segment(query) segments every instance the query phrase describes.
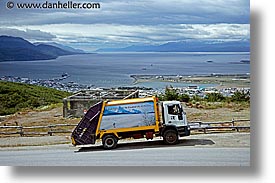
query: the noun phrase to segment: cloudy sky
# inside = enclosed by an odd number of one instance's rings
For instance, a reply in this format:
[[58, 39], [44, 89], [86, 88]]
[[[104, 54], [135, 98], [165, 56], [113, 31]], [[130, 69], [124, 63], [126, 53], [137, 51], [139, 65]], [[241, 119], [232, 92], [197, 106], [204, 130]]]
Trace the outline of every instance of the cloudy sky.
[[[77, 0], [73, 1], [83, 3], [87, 2], [100, 3], [100, 9], [20, 9], [16, 8], [16, 3], [27, 3], [38, 2], [43, 3], [47, 0], [13, 0], [15, 6], [11, 9], [6, 8], [6, 3], [11, 0], [0, 0], [0, 35], [9, 35], [22, 37], [32, 42], [55, 42], [89, 51], [93, 51], [100, 48], [112, 47], [115, 48], [124, 47], [132, 45], [141, 45], [146, 44], [157, 45], [175, 41], [181, 41], [193, 39], [204, 41], [235, 41], [244, 40], [246, 41], [250, 39], [250, 9], [249, 0], [141, 0], [137, 1], [131, 0], [101, 0], [97, 1]], [[48, 0], [48, 2], [57, 2], [57, 0]], [[60, 2], [66, 2], [69, 0], [60, 0]]]

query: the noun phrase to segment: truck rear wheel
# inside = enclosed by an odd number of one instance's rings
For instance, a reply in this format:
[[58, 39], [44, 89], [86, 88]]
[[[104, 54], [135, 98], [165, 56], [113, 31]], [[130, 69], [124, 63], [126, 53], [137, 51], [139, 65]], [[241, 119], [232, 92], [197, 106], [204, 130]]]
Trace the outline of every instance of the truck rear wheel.
[[171, 130], [166, 130], [163, 135], [163, 139], [165, 144], [172, 145], [177, 144], [179, 140], [179, 138], [178, 134], [176, 130], [170, 129]]
[[117, 145], [118, 139], [113, 135], [107, 135], [102, 138], [103, 148], [106, 149], [114, 149]]

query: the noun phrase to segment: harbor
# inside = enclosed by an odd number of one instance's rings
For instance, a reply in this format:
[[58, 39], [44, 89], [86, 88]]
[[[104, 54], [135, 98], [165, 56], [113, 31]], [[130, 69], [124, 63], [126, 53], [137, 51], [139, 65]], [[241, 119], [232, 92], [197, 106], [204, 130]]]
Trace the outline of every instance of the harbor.
[[[186, 94], [190, 96], [196, 95], [203, 98], [209, 93], [220, 93], [226, 97], [233, 95], [237, 91], [242, 91], [246, 93], [250, 93], [250, 74], [221, 74], [201, 75], [189, 75], [185, 76], [175, 75], [131, 75], [130, 77], [134, 78], [133, 84], [129, 86], [113, 87], [96, 87], [92, 84], [81, 84], [76, 82], [70, 81], [66, 81], [71, 76], [67, 73], [62, 73], [59, 77], [48, 79], [32, 79], [25, 77], [8, 76], [4, 76], [0, 77], [0, 81], [4, 81], [20, 83], [30, 84], [44, 87], [53, 88], [57, 90], [69, 92], [76, 93], [87, 90], [94, 91], [102, 91], [103, 93], [107, 90], [130, 90], [128, 91], [139, 90], [139, 97], [158, 96], [164, 94], [167, 87], [175, 89], [179, 94]], [[155, 82], [162, 83], [162, 87], [145, 87], [151, 85]], [[179, 84], [181, 85], [174, 85]]]

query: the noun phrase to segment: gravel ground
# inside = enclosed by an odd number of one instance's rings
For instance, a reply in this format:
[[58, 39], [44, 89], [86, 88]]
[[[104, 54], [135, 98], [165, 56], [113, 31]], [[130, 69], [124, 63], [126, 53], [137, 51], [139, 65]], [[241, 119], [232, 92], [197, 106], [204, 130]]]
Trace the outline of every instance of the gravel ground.
[[14, 137], [0, 138], [0, 146], [1, 148], [6, 147], [11, 147], [28, 146], [38, 146], [49, 145], [70, 143], [70, 141], [69, 137], [63, 136], [45, 136], [41, 137]]
[[250, 133], [214, 133], [212, 134], [203, 134], [193, 135], [186, 137], [186, 139], [190, 139], [204, 140], [209, 140], [215, 143], [213, 144], [208, 144], [214, 147], [250, 147]]

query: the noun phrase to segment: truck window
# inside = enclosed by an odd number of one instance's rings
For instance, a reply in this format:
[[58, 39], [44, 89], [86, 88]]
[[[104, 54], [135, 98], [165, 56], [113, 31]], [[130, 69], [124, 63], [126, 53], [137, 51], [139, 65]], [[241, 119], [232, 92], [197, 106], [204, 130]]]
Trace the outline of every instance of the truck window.
[[168, 114], [175, 115], [176, 115], [180, 114], [180, 110], [181, 112], [179, 105], [177, 104], [169, 106], [168, 107]]

